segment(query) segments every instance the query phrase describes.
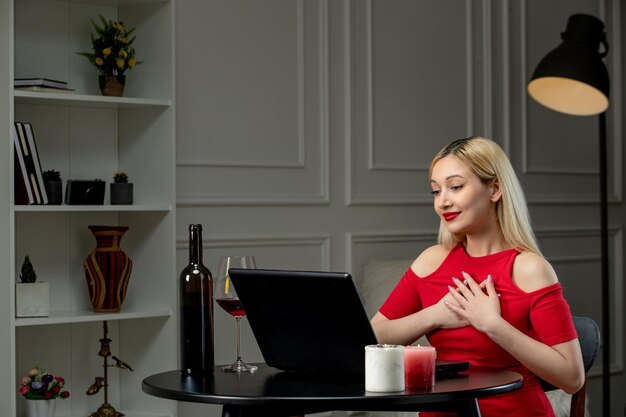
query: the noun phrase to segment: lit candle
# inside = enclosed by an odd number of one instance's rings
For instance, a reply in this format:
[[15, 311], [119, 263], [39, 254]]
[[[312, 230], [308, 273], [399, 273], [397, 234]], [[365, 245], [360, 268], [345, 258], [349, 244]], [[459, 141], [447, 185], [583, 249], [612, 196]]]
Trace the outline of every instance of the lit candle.
[[421, 346], [408, 346], [404, 348], [405, 387], [426, 388], [435, 385], [435, 370], [436, 348], [429, 346]]
[[405, 389], [404, 368], [404, 350], [403, 346], [397, 345], [369, 345], [365, 347], [365, 387], [366, 391], [379, 392], [389, 392], [402, 391]]

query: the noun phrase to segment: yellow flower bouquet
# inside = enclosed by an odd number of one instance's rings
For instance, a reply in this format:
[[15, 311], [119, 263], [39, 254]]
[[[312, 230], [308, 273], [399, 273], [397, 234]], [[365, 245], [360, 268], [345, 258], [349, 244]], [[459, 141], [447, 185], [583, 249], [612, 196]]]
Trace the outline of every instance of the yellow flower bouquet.
[[127, 29], [121, 21], [108, 20], [100, 15], [102, 26], [97, 25], [93, 20], [91, 21], [98, 37], [91, 33], [91, 39], [93, 48], [93, 52], [79, 52], [78, 54], [84, 56], [97, 68], [101, 75], [108, 76], [119, 76], [124, 74], [124, 72], [133, 68], [142, 62], [137, 61], [135, 57], [135, 49], [131, 46], [135, 40], [136, 36], [131, 36], [134, 32], [136, 28]]

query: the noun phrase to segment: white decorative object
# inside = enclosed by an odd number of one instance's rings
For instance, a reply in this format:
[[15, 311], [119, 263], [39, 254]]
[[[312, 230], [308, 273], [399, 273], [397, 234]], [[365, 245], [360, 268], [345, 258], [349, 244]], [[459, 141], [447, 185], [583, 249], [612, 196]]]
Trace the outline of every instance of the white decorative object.
[[366, 391], [377, 392], [392, 392], [403, 391], [405, 388], [404, 363], [404, 347], [399, 345], [369, 345], [365, 347], [365, 387]]
[[52, 399], [48, 400], [26, 400], [27, 408], [26, 406], [27, 413], [27, 417], [54, 417], [55, 413], [56, 403], [56, 399]]
[[16, 317], [45, 317], [49, 315], [49, 283], [43, 282], [35, 282], [33, 283], [16, 283]]

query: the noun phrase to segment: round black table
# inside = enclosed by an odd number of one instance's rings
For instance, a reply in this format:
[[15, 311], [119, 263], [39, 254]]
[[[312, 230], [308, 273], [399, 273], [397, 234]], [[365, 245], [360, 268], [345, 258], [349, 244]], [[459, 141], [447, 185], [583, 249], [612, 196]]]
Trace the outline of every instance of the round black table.
[[315, 374], [284, 372], [260, 363], [258, 372], [238, 374], [222, 372], [217, 366], [214, 375], [203, 377], [188, 376], [177, 370], [156, 374], [143, 379], [142, 391], [154, 396], [180, 401], [223, 404], [222, 417], [262, 415], [285, 416], [313, 413], [331, 410], [394, 411], [455, 411], [464, 416], [480, 417], [477, 398], [513, 391], [522, 387], [523, 379], [517, 372], [486, 370], [474, 368], [459, 374], [456, 378], [437, 380], [435, 387], [424, 389], [407, 389], [401, 392], [387, 393], [366, 392], [364, 388], [364, 376], [337, 374]]

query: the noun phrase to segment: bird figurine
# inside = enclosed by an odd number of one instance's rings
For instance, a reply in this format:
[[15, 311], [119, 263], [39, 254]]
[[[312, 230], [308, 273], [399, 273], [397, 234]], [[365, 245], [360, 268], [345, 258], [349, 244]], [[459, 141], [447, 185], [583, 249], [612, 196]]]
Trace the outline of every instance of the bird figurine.
[[89, 395], [93, 395], [97, 393], [104, 385], [104, 378], [102, 377], [95, 377], [95, 382], [87, 389], [86, 394]]
[[115, 356], [112, 356], [112, 360], [113, 358], [116, 362], [114, 366], [119, 368], [122, 369], [133, 371], [132, 367], [127, 363], [121, 360]]

